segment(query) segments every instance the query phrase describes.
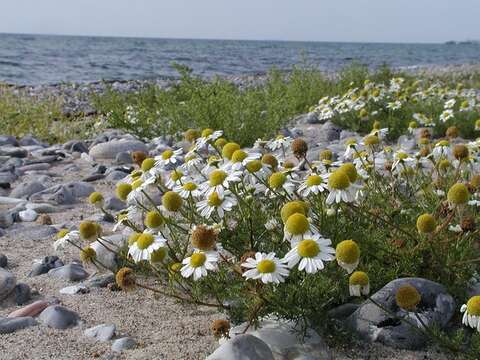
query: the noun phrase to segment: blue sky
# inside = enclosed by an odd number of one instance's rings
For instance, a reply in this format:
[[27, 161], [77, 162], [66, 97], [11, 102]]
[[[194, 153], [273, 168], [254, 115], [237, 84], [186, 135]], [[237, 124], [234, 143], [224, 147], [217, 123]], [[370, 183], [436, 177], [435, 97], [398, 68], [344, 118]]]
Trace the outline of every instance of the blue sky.
[[448, 40], [480, 39], [480, 27], [478, 20], [480, 13], [480, 0], [0, 0], [0, 32], [153, 37], [245, 39], [336, 41], [413, 42], [442, 42]]

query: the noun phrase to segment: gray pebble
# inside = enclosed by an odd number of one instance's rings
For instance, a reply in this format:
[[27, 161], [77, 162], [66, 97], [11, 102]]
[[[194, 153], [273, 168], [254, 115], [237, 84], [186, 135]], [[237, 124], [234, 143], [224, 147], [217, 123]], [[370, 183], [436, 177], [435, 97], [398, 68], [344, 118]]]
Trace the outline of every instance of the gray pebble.
[[37, 323], [34, 319], [33, 317], [19, 317], [15, 318], [0, 318], [0, 334], [5, 334], [14, 332], [17, 330], [26, 328], [32, 326], [37, 325]]
[[59, 278], [71, 281], [78, 281], [86, 279], [89, 275], [85, 270], [81, 264], [76, 263], [72, 263], [50, 270], [49, 275]]
[[112, 345], [112, 351], [117, 352], [121, 352], [124, 350], [131, 349], [135, 347], [136, 343], [132, 338], [128, 337], [124, 337], [115, 340]]
[[39, 320], [44, 324], [50, 327], [58, 329], [66, 329], [77, 325], [79, 318], [78, 314], [66, 308], [59, 305], [53, 305], [46, 308], [39, 316]]

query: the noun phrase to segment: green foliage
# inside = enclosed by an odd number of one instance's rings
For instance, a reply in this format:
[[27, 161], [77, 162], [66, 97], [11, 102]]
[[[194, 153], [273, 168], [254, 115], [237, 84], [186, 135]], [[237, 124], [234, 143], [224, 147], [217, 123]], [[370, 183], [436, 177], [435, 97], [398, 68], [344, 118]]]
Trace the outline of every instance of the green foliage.
[[79, 119], [67, 118], [61, 111], [61, 99], [50, 99], [42, 100], [19, 93], [14, 93], [9, 87], [5, 87], [0, 84], [0, 124], [2, 124], [1, 133], [20, 137], [31, 134], [42, 140], [54, 143], [57, 142], [63, 142], [75, 138], [83, 138], [88, 136], [88, 132], [92, 125], [94, 119]]

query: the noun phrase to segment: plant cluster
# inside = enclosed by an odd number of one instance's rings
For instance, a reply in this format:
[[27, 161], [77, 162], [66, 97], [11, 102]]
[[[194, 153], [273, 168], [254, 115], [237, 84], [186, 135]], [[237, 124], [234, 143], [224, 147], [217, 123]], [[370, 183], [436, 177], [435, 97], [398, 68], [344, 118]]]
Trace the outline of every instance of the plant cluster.
[[[315, 326], [322, 324], [328, 310], [352, 298], [365, 297], [390, 281], [402, 277], [423, 277], [442, 283], [460, 301], [465, 300], [463, 323], [480, 330], [480, 302], [477, 297], [466, 299], [465, 291], [469, 281], [476, 276], [480, 254], [477, 228], [480, 200], [479, 142], [460, 143], [456, 137], [434, 141], [426, 129], [418, 130], [421, 136], [415, 149], [409, 150], [388, 146], [385, 140], [389, 130], [376, 125], [360, 142], [352, 138], [345, 141], [345, 151], [336, 158], [328, 148], [322, 151], [316, 161], [307, 161], [308, 145], [304, 140], [280, 136], [270, 141], [257, 141], [252, 148], [242, 148], [240, 144], [226, 139], [222, 131], [189, 129], [184, 138], [191, 143], [190, 150], [171, 148], [154, 158], [146, 157], [138, 168], [115, 187], [117, 196], [128, 203], [128, 208], [118, 214], [114, 232], [121, 230], [128, 240], [124, 247], [113, 244], [105, 237], [99, 223], [81, 222], [78, 232], [61, 233], [56, 247], [70, 243], [79, 248], [82, 259], [100, 268], [104, 266], [98, 254], [103, 247], [123, 258], [124, 267], [117, 271], [117, 284], [126, 290], [140, 287], [188, 302], [224, 310], [233, 322], [248, 321], [253, 324], [260, 318], [269, 314]], [[397, 293], [397, 305], [407, 311], [421, 312], [421, 296], [414, 287], [406, 287]], [[94, 192], [89, 201], [103, 211], [103, 195]]]

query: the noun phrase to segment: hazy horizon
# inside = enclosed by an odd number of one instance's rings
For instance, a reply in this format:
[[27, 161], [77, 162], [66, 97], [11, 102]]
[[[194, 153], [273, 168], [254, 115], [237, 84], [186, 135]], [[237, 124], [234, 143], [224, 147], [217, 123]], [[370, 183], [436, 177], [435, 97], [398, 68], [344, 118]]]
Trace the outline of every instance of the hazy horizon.
[[348, 0], [298, 0], [294, 2], [287, 0], [245, 0], [240, 3], [233, 3], [222, 0], [181, 0], [171, 1], [139, 0], [133, 4], [128, 0], [83, 0], [79, 2], [67, 2], [60, 0], [18, 0], [1, 5], [0, 20], [0, 33], [20, 34], [116, 37], [183, 39], [274, 41], [397, 43], [440, 43], [451, 40], [456, 41], [480, 40], [480, 29], [477, 25], [477, 15], [480, 11], [480, 3], [476, 0], [458, 0], [453, 4], [451, 0], [394, 1], [388, 2], [377, 0], [360, 0], [354, 3]]

